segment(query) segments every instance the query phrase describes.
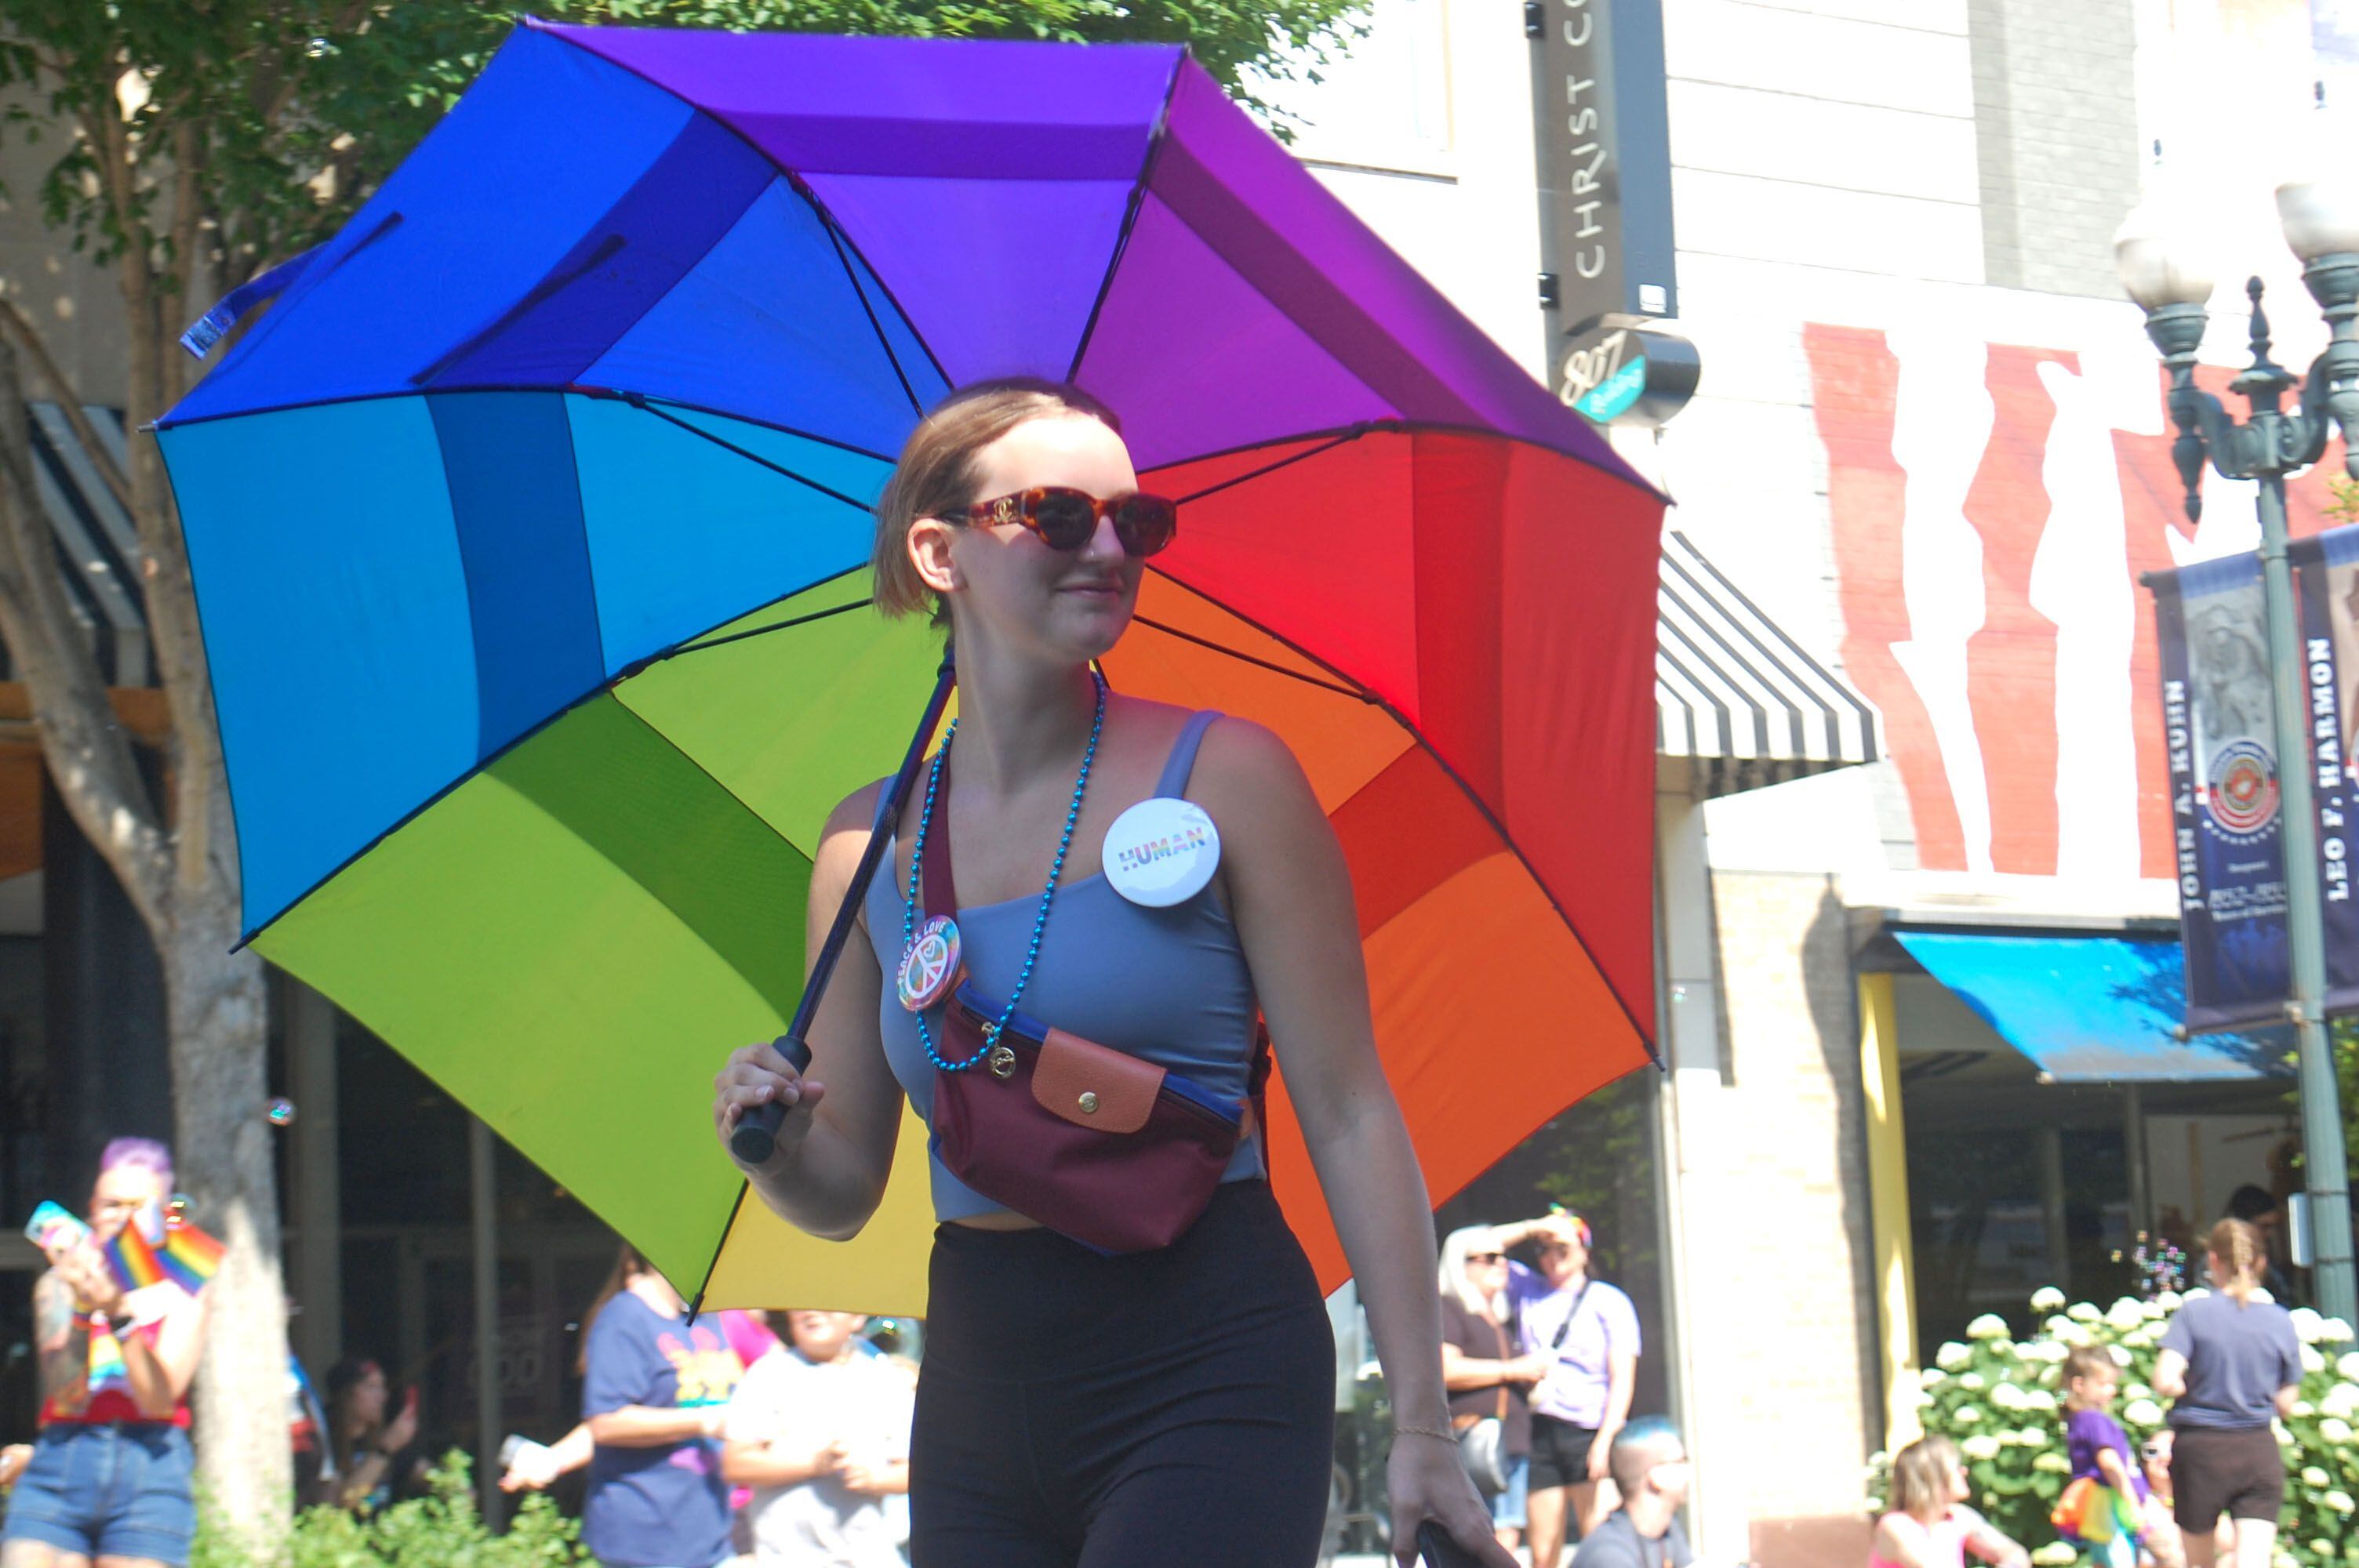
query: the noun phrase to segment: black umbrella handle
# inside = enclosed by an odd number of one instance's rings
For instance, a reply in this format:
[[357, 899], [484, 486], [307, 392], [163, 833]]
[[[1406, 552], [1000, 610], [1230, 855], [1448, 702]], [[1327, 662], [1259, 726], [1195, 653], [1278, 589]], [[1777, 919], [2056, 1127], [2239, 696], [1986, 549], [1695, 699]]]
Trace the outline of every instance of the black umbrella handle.
[[[811, 1062], [806, 1035], [889, 842], [886, 827], [894, 824], [924, 760], [927, 742], [938, 726], [955, 684], [953, 652], [946, 643], [934, 689], [898, 771], [880, 800], [871, 836], [810, 973], [788, 1032], [773, 1044], [800, 1075]], [[788, 1108], [773, 1100], [744, 1111], [729, 1144], [734, 1157], [746, 1165], [759, 1165], [770, 1157]]]

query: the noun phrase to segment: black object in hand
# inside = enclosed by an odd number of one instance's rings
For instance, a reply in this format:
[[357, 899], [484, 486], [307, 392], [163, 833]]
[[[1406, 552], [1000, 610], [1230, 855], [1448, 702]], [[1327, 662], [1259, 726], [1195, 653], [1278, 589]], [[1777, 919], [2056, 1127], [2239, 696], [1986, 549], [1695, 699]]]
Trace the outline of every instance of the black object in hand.
[[1439, 1522], [1429, 1519], [1420, 1524], [1417, 1535], [1418, 1545], [1427, 1568], [1482, 1568], [1475, 1555], [1456, 1543]]
[[[745, 1110], [732, 1133], [730, 1145], [734, 1157], [746, 1164], [758, 1165], [769, 1160], [788, 1108], [774, 1099]], [[794, 1066], [798, 1074], [807, 1071], [812, 1055], [807, 1044], [790, 1034], [773, 1041], [774, 1048]]]

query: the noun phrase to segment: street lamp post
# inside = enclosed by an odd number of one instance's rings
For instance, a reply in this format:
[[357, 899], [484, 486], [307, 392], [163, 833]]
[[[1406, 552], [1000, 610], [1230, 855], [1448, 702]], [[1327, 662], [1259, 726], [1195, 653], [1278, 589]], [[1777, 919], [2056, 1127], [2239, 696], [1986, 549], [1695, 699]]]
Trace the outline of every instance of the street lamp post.
[[[2305, 181], [2278, 188], [2277, 201], [2287, 241], [2304, 265], [2304, 280], [2332, 330], [2331, 342], [2300, 379], [2273, 362], [2260, 278], [2250, 280], [2252, 363], [2230, 385], [2248, 404], [2249, 417], [2240, 424], [2193, 380], [2212, 282], [2195, 254], [2169, 230], [2169, 218], [2150, 204], [2133, 213], [2114, 240], [2119, 270], [2129, 295], [2147, 313], [2147, 330], [2171, 377], [2168, 404], [2179, 433], [2172, 449], [2190, 520], [2201, 519], [2200, 486], [2206, 460], [2224, 477], [2257, 481], [2265, 611], [2274, 698], [2274, 735], [2280, 782], [2290, 957], [2288, 1015], [2297, 1030], [2300, 1109], [2320, 1311], [2331, 1317], [2359, 1324], [2359, 1276], [2355, 1276], [2345, 1152], [2335, 1069], [2323, 1007], [2326, 973], [2307, 693], [2288, 549], [2285, 479], [2319, 460], [2336, 426], [2344, 433], [2346, 470], [2359, 478], [2359, 189]], [[2282, 407], [2286, 393], [2299, 389], [2294, 408]]]

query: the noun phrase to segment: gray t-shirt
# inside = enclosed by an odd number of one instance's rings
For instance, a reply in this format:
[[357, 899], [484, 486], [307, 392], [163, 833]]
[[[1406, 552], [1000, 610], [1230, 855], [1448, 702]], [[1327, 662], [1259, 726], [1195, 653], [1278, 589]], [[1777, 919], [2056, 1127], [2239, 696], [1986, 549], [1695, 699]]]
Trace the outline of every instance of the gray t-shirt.
[[2299, 1341], [2287, 1311], [2274, 1303], [2254, 1303], [2242, 1306], [2223, 1292], [2186, 1301], [2172, 1316], [2160, 1346], [2187, 1358], [2186, 1391], [2173, 1405], [2168, 1420], [2174, 1428], [2244, 1430], [2268, 1426], [2276, 1414], [2275, 1395], [2280, 1388], [2299, 1384], [2302, 1377]]
[[1693, 1559], [1693, 1552], [1676, 1519], [1661, 1538], [1641, 1536], [1626, 1511], [1617, 1510], [1580, 1543], [1572, 1560], [1572, 1568], [1685, 1568]]

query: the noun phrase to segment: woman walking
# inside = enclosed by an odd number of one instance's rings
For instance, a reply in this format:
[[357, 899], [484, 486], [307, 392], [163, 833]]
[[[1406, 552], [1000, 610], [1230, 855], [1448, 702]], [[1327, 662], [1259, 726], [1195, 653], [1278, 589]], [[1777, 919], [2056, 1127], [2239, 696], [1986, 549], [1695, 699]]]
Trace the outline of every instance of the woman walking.
[[1474, 1476], [1490, 1502], [1496, 1540], [1510, 1553], [1519, 1545], [1524, 1526], [1530, 1447], [1529, 1389], [1546, 1368], [1545, 1357], [1516, 1354], [1518, 1328], [1513, 1300], [1508, 1292], [1509, 1266], [1498, 1231], [1480, 1225], [1453, 1231], [1441, 1244], [1440, 1267], [1443, 1373], [1454, 1428], [1459, 1432], [1462, 1454], [1476, 1441], [1489, 1446], [1492, 1438], [1469, 1439], [1470, 1429], [1496, 1422], [1497, 1486], [1484, 1486], [1484, 1476]]
[[187, 1394], [201, 1354], [208, 1314], [205, 1292], [190, 1293], [168, 1281], [126, 1292], [100, 1251], [134, 1223], [160, 1225], [173, 1181], [171, 1156], [163, 1144], [143, 1138], [117, 1138], [105, 1146], [92, 1196], [86, 1235], [68, 1226], [44, 1246], [50, 1265], [34, 1286], [35, 1332], [42, 1400], [38, 1441], [10, 1497], [5, 1529], [0, 1529], [0, 1568], [55, 1568], [103, 1560], [112, 1568], [176, 1567], [188, 1562], [195, 1521]]
[[2299, 1340], [2286, 1309], [2254, 1297], [2267, 1260], [2259, 1233], [2245, 1221], [2226, 1218], [2208, 1237], [2206, 1262], [2215, 1292], [2190, 1298], [2175, 1312], [2163, 1336], [2153, 1380], [2156, 1392], [2173, 1400], [2168, 1422], [2173, 1433], [2169, 1472], [2174, 1511], [2189, 1568], [2214, 1568], [2219, 1548], [2212, 1530], [2223, 1511], [2233, 1519], [2234, 1568], [2267, 1568], [2271, 1562], [2285, 1487], [2284, 1465], [2271, 1423], [2292, 1410], [2302, 1374]]
[[[1377, 1061], [1352, 888], [1339, 843], [1292, 753], [1259, 725], [1114, 695], [1092, 667], [1129, 625], [1147, 558], [1175, 535], [1174, 503], [1142, 493], [1113, 412], [1069, 384], [1013, 380], [954, 393], [915, 430], [877, 506], [875, 599], [886, 613], [930, 612], [956, 647], [960, 709], [864, 902], [862, 925], [811, 1026], [807, 1074], [764, 1044], [736, 1051], [716, 1080], [715, 1122], [724, 1143], [745, 1109], [774, 1100], [791, 1108], [770, 1157], [745, 1172], [766, 1204], [810, 1233], [840, 1237], [858, 1231], [881, 1201], [905, 1097], [930, 1123], [935, 1212], [928, 1349], [911, 1447], [913, 1555], [917, 1568], [1307, 1567], [1319, 1554], [1332, 1465], [1332, 1342], [1313, 1274], [1270, 1194], [1258, 1134], [1230, 1117], [1255, 1089], [1257, 1019], [1266, 1015], [1291, 1100], [1359, 1282], [1397, 1414], [1388, 1476], [1401, 1560], [1430, 1519], [1486, 1563], [1511, 1568], [1457, 1454], [1442, 1391], [1430, 1208], [1412, 1148]], [[1057, 1099], [1058, 1117], [1094, 1116], [1107, 1083], [1136, 1084], [1138, 1058], [1183, 1079], [1227, 1133], [1201, 1129], [1201, 1149], [1226, 1152], [1201, 1212], [1164, 1245], [1101, 1249], [1039, 1226], [1023, 1206], [1131, 1220], [1169, 1201], [1169, 1184], [1126, 1173], [1127, 1144], [1090, 1144], [1093, 1176], [1027, 1152], [1080, 1146], [1052, 1121], [1042, 1139], [945, 1140], [969, 1114], [1028, 1115], [976, 1075], [1018, 1071], [1019, 1012], [1045, 1036], [1038, 1060], [1091, 1063], [1092, 1086]], [[869, 786], [837, 806], [821, 834], [810, 891], [812, 939], [827, 928], [865, 844], [882, 786]], [[1109, 1091], [1125, 1122], [1181, 1089]], [[1145, 832], [1113, 833], [1127, 812], [1152, 799]]]

